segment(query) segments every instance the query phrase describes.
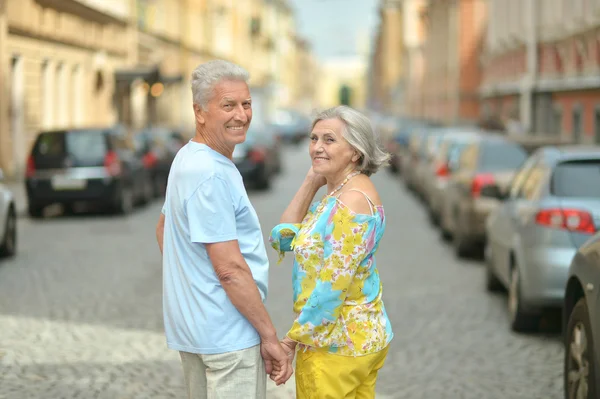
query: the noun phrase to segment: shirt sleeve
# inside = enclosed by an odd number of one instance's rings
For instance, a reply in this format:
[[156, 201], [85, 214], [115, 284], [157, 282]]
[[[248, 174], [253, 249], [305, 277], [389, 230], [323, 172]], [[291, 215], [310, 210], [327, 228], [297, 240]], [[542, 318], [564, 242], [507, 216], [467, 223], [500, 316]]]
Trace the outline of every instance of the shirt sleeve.
[[[293, 250], [293, 242], [296, 235], [302, 227], [302, 223], [283, 223], [274, 227], [271, 231], [269, 241], [272, 248], [279, 253], [278, 265], [282, 261], [285, 255], [285, 252], [289, 252]], [[314, 208], [318, 205], [315, 201], [310, 207], [303, 220], [303, 224], [314, 212]]]
[[324, 347], [346, 345], [342, 325], [337, 323], [349, 289], [357, 270], [360, 265], [372, 251], [374, 242], [370, 237], [373, 233], [373, 225], [370, 221], [357, 222], [347, 209], [336, 204], [332, 209], [330, 214], [321, 216], [328, 218], [323, 239], [324, 244], [323, 261], [322, 265], [314, 283], [302, 281], [302, 290], [298, 299], [306, 302], [287, 335], [295, 341], [311, 346]]
[[226, 182], [218, 176], [211, 176], [200, 184], [185, 204], [191, 242], [200, 243], [213, 243], [229, 241], [237, 239], [237, 234], [235, 212], [235, 207], [232, 199], [231, 192]]

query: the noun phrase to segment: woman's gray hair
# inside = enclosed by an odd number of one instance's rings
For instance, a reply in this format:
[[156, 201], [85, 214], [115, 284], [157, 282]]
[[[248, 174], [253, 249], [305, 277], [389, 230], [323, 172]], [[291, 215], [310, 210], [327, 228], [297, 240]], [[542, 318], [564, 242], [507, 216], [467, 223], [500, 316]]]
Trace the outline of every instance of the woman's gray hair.
[[191, 85], [193, 98], [193, 102], [198, 105], [207, 110], [208, 103], [212, 97], [214, 88], [220, 81], [227, 80], [236, 80], [248, 83], [250, 76], [247, 70], [236, 64], [223, 60], [214, 60], [199, 65], [192, 73], [191, 78]]
[[320, 112], [313, 121], [311, 130], [320, 121], [330, 119], [339, 119], [344, 123], [345, 127], [343, 135], [346, 140], [353, 148], [361, 154], [358, 170], [368, 176], [374, 174], [382, 167], [389, 166], [390, 155], [382, 150], [369, 119], [365, 115], [350, 107], [346, 106], [338, 106]]

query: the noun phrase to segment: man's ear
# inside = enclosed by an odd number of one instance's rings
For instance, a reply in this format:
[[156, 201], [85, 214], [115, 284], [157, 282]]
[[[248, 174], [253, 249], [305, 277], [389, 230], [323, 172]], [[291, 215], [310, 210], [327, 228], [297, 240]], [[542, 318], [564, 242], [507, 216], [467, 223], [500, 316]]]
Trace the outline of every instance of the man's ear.
[[194, 113], [196, 122], [199, 124], [203, 125], [205, 123], [204, 112], [200, 105], [194, 104], [193, 104]]

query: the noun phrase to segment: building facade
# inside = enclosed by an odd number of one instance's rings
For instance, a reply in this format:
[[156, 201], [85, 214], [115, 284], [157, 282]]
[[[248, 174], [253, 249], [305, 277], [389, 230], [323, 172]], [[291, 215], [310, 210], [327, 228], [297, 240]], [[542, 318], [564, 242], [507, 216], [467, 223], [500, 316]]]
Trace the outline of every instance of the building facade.
[[22, 175], [30, 145], [39, 130], [111, 124], [118, 119], [111, 104], [114, 90], [113, 72], [120, 66], [127, 63], [130, 50], [130, 32], [127, 27], [131, 12], [129, 0], [105, 2], [94, 0], [67, 0], [59, 2], [47, 0], [0, 1], [0, 89], [2, 93], [0, 103], [0, 165], [7, 175]]
[[400, 114], [405, 115], [419, 115], [423, 114], [423, 104], [422, 88], [424, 76], [424, 45], [426, 38], [425, 14], [427, 4], [427, 0], [403, 0], [403, 5], [404, 31], [403, 35], [404, 41], [404, 56], [405, 92], [404, 101], [402, 101]]
[[379, 23], [372, 55], [372, 63], [370, 69], [371, 78], [370, 82], [369, 103], [370, 107], [378, 111], [386, 113], [398, 113], [404, 100], [405, 89], [404, 60], [404, 31], [403, 2], [399, 0], [382, 0], [379, 9]]
[[545, 134], [560, 135], [571, 138], [573, 142], [600, 142], [600, 18], [600, 2], [589, 0], [490, 0], [492, 18], [486, 40], [484, 79], [480, 92], [485, 111], [505, 121], [516, 123], [523, 131], [533, 134]]
[[316, 66], [310, 52], [310, 47], [297, 36], [293, 11], [285, 0], [125, 0], [0, 0], [0, 164], [6, 175], [17, 178], [23, 175], [27, 155], [35, 137], [42, 130], [122, 124], [132, 132], [151, 124], [178, 127], [191, 136], [194, 130], [194, 122], [190, 81], [192, 71], [200, 63], [217, 58], [233, 61], [246, 67], [251, 75], [251, 91], [256, 100], [256, 114], [266, 117], [276, 105], [299, 107], [314, 98], [314, 82], [299, 88], [299, 82], [306, 83], [315, 76]]
[[485, 34], [487, 9], [485, 0], [429, 0], [426, 12], [427, 39], [424, 46], [425, 76], [422, 87], [422, 111], [417, 116], [436, 121], [450, 123], [474, 122], [480, 118], [478, 92], [482, 74], [481, 56], [483, 48], [483, 39]]

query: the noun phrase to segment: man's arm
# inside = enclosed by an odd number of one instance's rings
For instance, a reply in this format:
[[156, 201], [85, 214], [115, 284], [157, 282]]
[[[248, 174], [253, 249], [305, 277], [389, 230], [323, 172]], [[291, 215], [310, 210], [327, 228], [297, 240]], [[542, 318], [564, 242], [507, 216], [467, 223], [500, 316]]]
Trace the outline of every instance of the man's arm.
[[262, 340], [278, 342], [276, 331], [263, 303], [256, 283], [246, 262], [241, 253], [237, 240], [209, 244], [205, 244], [206, 249], [217, 276], [227, 295], [236, 308], [253, 326], [259, 334]]
[[164, 228], [165, 216], [162, 212], [161, 214], [156, 227], [156, 236], [159, 247], [161, 253], [162, 255], [163, 250], [163, 246]]
[[271, 375], [271, 379], [278, 385], [285, 383], [293, 373], [293, 369], [290, 358], [279, 342], [275, 328], [263, 303], [257, 286], [251, 273], [250, 269], [242, 255], [237, 240], [231, 240], [217, 243], [205, 244], [210, 259], [217, 276], [229, 299], [239, 312], [249, 321], [259, 334], [261, 341], [261, 355], [264, 359], [266, 372]]

